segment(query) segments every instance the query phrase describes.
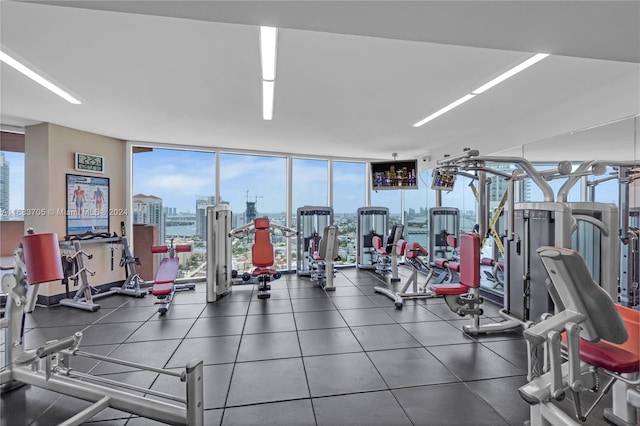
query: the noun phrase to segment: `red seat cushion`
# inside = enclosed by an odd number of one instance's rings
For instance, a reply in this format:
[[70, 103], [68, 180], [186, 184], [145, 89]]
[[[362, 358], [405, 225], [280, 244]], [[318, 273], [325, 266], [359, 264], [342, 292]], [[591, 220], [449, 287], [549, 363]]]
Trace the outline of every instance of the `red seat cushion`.
[[461, 284], [452, 283], [450, 284], [434, 284], [430, 285], [430, 289], [434, 291], [438, 295], [457, 295], [464, 294], [468, 292], [468, 287]]
[[615, 346], [607, 342], [602, 340], [596, 343], [593, 343], [580, 339], [580, 355], [582, 360], [594, 366], [603, 368], [609, 371], [620, 373], [630, 373], [640, 371], [640, 357], [637, 355]]
[[156, 296], [167, 295], [171, 293], [173, 291], [174, 287], [174, 283], [173, 282], [170, 282], [166, 283], [154, 283], [153, 287], [152, 288], [152, 294]]
[[448, 260], [443, 258], [436, 258], [434, 261], [435, 266], [442, 269], [446, 268], [446, 266], [448, 262]]
[[263, 268], [257, 268], [252, 271], [252, 275], [256, 276], [265, 275], [263, 274], [273, 275], [277, 273], [277, 271], [273, 269]]
[[482, 257], [481, 260], [481, 265], [486, 266], [493, 266], [495, 261], [494, 260], [494, 259], [486, 257]]
[[256, 229], [255, 234], [255, 242], [252, 247], [252, 262], [254, 266], [264, 268], [273, 265], [274, 261], [273, 246], [270, 241], [270, 234], [268, 230], [264, 229]]

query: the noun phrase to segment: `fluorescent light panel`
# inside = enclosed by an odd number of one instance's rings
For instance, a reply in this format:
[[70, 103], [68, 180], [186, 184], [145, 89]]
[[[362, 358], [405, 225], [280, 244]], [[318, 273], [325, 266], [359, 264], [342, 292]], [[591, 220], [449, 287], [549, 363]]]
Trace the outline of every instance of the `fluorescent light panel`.
[[498, 84], [506, 80], [516, 74], [522, 71], [549, 56], [548, 54], [539, 53], [509, 70], [497, 77], [480, 87], [471, 92], [473, 93], [471, 94], [478, 95], [488, 90]]
[[271, 120], [273, 116], [274, 95], [275, 81], [263, 81], [263, 120]]
[[450, 104], [436, 112], [414, 124], [413, 127], [419, 127], [432, 120], [442, 115], [458, 106], [471, 99], [476, 96], [472, 94], [468, 94]]
[[4, 52], [0, 51], [0, 60], [18, 71], [62, 98], [73, 104], [81, 104], [81, 101], [75, 98], [67, 92], [62, 89], [38, 74], [9, 55]]
[[260, 43], [262, 66], [262, 79], [271, 81], [275, 80], [276, 72], [276, 57], [277, 35], [277, 28], [261, 26], [260, 29]]
[[539, 53], [530, 58], [509, 70], [473, 91], [447, 106], [414, 124], [413, 127], [419, 127], [453, 109], [477, 95], [483, 93], [498, 84], [549, 56], [548, 54]]

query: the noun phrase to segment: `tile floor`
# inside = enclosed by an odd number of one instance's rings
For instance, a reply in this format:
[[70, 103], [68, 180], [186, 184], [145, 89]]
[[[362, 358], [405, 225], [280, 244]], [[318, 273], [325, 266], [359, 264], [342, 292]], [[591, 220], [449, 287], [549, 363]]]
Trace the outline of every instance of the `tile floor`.
[[[196, 358], [204, 360], [205, 424], [210, 425], [495, 425], [519, 425], [528, 418], [528, 407], [516, 391], [526, 380], [526, 349], [520, 331], [471, 338], [459, 330], [467, 321], [452, 313], [441, 299], [407, 301], [403, 310], [397, 310], [391, 300], [374, 292], [372, 286], [381, 284], [381, 277], [370, 271], [343, 269], [335, 277], [336, 292], [326, 292], [303, 276], [287, 275], [272, 283], [271, 299], [258, 300], [253, 286], [235, 286], [232, 293], [215, 303], [207, 304], [204, 284], [192, 291], [177, 294], [168, 314], [158, 316], [152, 295], [139, 299], [116, 295], [100, 300], [103, 309], [92, 313], [64, 307], [38, 308], [27, 319], [26, 346], [32, 349], [51, 339], [65, 337], [80, 329], [84, 332], [82, 350], [164, 368], [177, 368]], [[86, 402], [32, 387], [2, 395], [0, 418], [2, 426], [54, 425], [76, 413]], [[127, 367], [80, 359], [75, 369], [166, 392], [175, 392], [175, 385], [163, 376]], [[109, 408], [92, 419], [90, 425], [154, 425], [158, 423]], [[498, 306], [487, 304], [483, 321], [499, 321]]]

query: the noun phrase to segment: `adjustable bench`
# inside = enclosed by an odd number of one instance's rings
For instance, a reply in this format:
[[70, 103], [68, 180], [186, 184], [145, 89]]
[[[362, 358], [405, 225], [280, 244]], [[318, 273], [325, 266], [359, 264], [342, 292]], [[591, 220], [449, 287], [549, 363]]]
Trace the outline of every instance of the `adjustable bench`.
[[166, 313], [170, 307], [172, 301], [176, 291], [191, 290], [195, 289], [195, 283], [180, 284], [176, 284], [179, 268], [179, 258], [174, 255], [180, 252], [191, 252], [191, 244], [178, 244], [174, 246], [172, 239], [169, 246], [164, 246], [156, 245], [151, 247], [151, 252], [157, 254], [168, 253], [169, 257], [162, 259], [155, 277], [151, 291], [152, 295], [156, 296], [159, 300], [154, 303], [160, 305], [157, 311], [161, 314]]
[[480, 325], [480, 316], [484, 313], [480, 306], [484, 301], [479, 295], [480, 279], [480, 237], [475, 234], [461, 234], [460, 239], [460, 262], [454, 262], [453, 267], [449, 266], [450, 271], [454, 267], [459, 271], [459, 283], [430, 284], [429, 288], [436, 294], [444, 296], [445, 301], [451, 310], [461, 316], [471, 315], [471, 324], [463, 326], [463, 331], [468, 334], [475, 334], [501, 332], [519, 327], [521, 323], [515, 320], [508, 320], [498, 323], [489, 323]]

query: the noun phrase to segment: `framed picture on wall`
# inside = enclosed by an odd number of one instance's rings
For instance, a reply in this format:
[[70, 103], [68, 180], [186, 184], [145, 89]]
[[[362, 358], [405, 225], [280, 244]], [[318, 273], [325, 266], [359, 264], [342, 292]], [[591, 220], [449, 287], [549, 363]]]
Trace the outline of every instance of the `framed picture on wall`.
[[87, 232], [102, 233], [109, 233], [109, 178], [66, 174], [66, 201], [67, 235], [76, 235], [83, 234]]

